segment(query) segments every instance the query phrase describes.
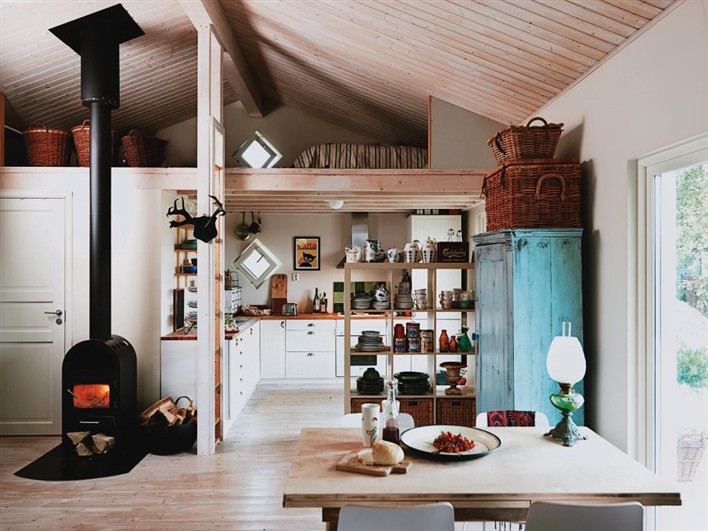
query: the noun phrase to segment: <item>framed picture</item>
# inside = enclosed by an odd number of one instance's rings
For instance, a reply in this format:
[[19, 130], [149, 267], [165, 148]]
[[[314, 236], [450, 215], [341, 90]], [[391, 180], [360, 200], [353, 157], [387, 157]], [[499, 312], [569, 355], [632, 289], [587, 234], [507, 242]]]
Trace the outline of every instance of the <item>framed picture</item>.
[[320, 237], [296, 237], [294, 239], [294, 270], [299, 271], [316, 271], [320, 270]]

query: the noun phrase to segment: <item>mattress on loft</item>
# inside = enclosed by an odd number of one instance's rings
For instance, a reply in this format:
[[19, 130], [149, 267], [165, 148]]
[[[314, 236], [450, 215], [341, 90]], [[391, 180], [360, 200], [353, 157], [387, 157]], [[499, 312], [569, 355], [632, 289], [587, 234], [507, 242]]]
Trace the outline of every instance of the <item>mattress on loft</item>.
[[427, 149], [409, 146], [402, 146], [330, 143], [311, 146], [301, 153], [294, 161], [293, 168], [326, 168], [349, 169], [422, 169], [427, 168]]

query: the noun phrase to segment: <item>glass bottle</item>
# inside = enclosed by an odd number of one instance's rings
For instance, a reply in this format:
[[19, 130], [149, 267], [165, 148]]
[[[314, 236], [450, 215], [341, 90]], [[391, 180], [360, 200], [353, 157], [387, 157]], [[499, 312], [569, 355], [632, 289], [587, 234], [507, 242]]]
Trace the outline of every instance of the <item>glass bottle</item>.
[[327, 301], [326, 294], [324, 291], [320, 299], [320, 313], [327, 313]]
[[440, 352], [448, 352], [449, 350], [449, 337], [447, 333], [446, 329], [443, 329], [440, 335], [439, 342], [439, 348]]
[[398, 405], [396, 398], [395, 386], [393, 381], [389, 380], [387, 383], [387, 399], [384, 403], [384, 427], [382, 433], [383, 440], [391, 442], [395, 444], [400, 444], [399, 418]]
[[449, 346], [449, 352], [457, 352], [458, 350], [458, 344], [456, 339], [454, 335], [450, 335]]
[[315, 293], [313, 301], [313, 308], [312, 312], [315, 313], [319, 313], [320, 311], [320, 299], [319, 295], [318, 288], [315, 288]]
[[472, 349], [472, 345], [470, 340], [467, 334], [468, 328], [466, 327], [462, 327], [462, 332], [458, 340], [458, 347], [461, 352], [470, 352]]

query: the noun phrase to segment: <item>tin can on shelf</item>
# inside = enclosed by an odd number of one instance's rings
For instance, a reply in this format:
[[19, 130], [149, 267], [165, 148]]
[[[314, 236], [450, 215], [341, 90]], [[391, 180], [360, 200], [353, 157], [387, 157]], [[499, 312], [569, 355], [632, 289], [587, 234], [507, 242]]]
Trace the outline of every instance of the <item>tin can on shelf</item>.
[[434, 330], [421, 330], [420, 333], [421, 348], [420, 352], [425, 353], [430, 353], [434, 352]]
[[393, 348], [394, 352], [405, 352], [406, 348], [406, 340], [405, 336], [400, 338], [394, 338], [394, 343]]
[[413, 338], [408, 338], [408, 352], [415, 353], [417, 353], [421, 352], [421, 341], [420, 337], [417, 337]]
[[420, 323], [410, 322], [406, 322], [406, 335], [409, 339], [412, 338], [420, 338]]

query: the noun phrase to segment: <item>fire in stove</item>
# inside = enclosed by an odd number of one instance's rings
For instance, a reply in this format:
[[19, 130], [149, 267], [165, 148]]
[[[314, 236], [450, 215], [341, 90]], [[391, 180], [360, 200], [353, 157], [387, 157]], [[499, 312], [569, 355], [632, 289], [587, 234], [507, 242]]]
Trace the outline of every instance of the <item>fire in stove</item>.
[[73, 398], [73, 407], [81, 409], [102, 408], [110, 408], [110, 384], [100, 383], [102, 384], [75, 384], [72, 390], [67, 391]]

